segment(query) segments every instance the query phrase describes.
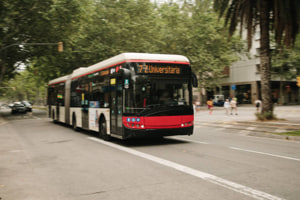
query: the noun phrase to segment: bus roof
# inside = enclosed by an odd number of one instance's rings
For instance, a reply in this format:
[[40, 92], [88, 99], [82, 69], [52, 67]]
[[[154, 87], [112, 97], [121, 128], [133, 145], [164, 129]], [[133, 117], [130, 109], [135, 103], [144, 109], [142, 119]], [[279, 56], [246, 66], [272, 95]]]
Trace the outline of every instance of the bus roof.
[[108, 59], [95, 64], [89, 67], [85, 68], [78, 68], [81, 70], [74, 70], [71, 76], [72, 78], [76, 78], [84, 75], [96, 72], [102, 69], [104, 69], [110, 67], [114, 65], [120, 64], [127, 61], [128, 62], [140, 62], [145, 61], [149, 62], [153, 61], [158, 62], [172, 62], [188, 64], [189, 62], [188, 58], [184, 56], [180, 55], [162, 54], [139, 53], [138, 53], [123, 53]]
[[67, 76], [64, 76], [54, 79], [50, 81], [49, 80], [49, 85], [52, 85], [61, 83], [66, 82], [67, 78], [68, 80], [69, 75], [65, 75]]

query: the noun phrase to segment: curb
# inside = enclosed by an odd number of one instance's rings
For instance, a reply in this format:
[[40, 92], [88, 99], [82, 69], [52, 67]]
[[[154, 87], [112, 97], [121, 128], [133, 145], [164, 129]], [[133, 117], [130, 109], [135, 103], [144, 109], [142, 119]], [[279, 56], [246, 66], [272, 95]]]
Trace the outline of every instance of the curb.
[[275, 139], [290, 140], [296, 141], [300, 141], [300, 137], [294, 136], [280, 135], [264, 132], [255, 132], [247, 134], [250, 136], [262, 137]]
[[252, 124], [258, 124], [263, 125], [263, 124], [267, 125], [271, 125], [278, 126], [278, 125], [283, 126], [295, 126], [300, 129], [300, 124], [295, 123], [293, 122], [289, 122], [289, 120], [277, 120], [279, 121], [274, 122], [276, 121], [271, 122], [265, 121], [266, 122], [258, 121], [237, 121], [236, 123]]

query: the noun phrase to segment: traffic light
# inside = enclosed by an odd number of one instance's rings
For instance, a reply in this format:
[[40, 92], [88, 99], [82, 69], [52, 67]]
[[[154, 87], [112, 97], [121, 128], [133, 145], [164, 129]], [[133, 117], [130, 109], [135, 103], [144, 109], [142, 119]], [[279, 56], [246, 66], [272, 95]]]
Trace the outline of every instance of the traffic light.
[[297, 79], [297, 86], [300, 87], [300, 76], [298, 76]]
[[63, 42], [58, 42], [58, 52], [63, 52]]

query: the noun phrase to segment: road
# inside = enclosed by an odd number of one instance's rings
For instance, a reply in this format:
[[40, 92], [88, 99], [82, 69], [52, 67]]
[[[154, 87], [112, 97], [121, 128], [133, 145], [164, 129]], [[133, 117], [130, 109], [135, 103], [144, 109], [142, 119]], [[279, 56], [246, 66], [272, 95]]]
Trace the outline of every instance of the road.
[[0, 200], [60, 200], [127, 199], [193, 199], [203, 199], [207, 200], [224, 199], [299, 199], [300, 193], [300, 143], [296, 141], [291, 141], [249, 136], [237, 130], [224, 127], [196, 126], [194, 135], [170, 137], [159, 140], [148, 140], [144, 139], [125, 141], [115, 140], [107, 142], [97, 138], [94, 133], [82, 131], [76, 133], [70, 128], [60, 124], [55, 124], [47, 118], [43, 111], [34, 110], [32, 115], [12, 115], [8, 112], [1, 110], [4, 120], [0, 121]]

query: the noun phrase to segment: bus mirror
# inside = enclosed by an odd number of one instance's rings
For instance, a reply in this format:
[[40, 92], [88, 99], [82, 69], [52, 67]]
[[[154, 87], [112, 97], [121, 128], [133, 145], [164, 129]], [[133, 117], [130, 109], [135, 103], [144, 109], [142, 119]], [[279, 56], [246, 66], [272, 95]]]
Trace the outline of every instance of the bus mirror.
[[193, 87], [198, 87], [198, 82], [197, 77], [195, 73], [192, 73], [192, 83]]
[[130, 70], [125, 68], [123, 68], [119, 69], [119, 71], [120, 75], [124, 78], [126, 78], [130, 79], [131, 75], [131, 71]]

